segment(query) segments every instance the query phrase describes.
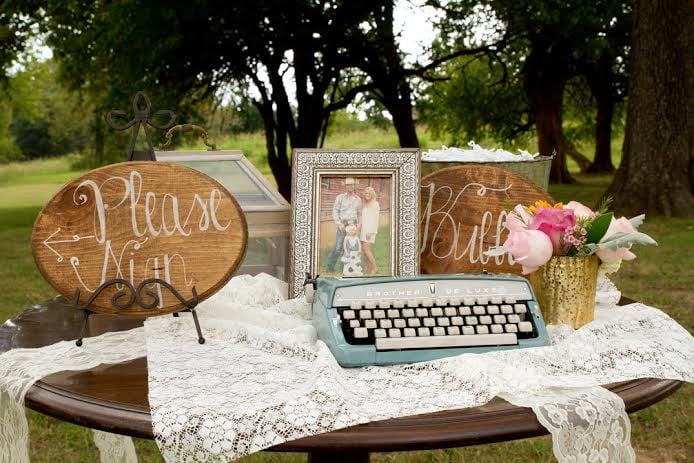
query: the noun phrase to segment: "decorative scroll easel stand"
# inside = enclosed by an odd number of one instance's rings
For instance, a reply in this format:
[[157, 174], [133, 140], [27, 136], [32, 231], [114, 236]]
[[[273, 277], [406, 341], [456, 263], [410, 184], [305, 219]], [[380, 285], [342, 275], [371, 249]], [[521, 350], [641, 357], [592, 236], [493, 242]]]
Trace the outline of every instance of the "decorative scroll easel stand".
[[[195, 308], [198, 303], [196, 288], [192, 287], [192, 299], [188, 301], [171, 285], [163, 279], [152, 278], [141, 281], [136, 289], [129, 281], [122, 279], [112, 279], [99, 286], [87, 300], [84, 304], [79, 304], [80, 290], [76, 290], [72, 303], [78, 310], [83, 310], [84, 320], [80, 336], [76, 342], [76, 346], [81, 346], [87, 330], [89, 316], [94, 313], [90, 308], [94, 300], [108, 287], [121, 285], [129, 290], [120, 289], [115, 292], [111, 299], [111, 305], [117, 309], [126, 310], [136, 303], [145, 309], [154, 309], [160, 302], [159, 296], [155, 291], [145, 288], [149, 285], [158, 284], [167, 288], [181, 303], [185, 308], [178, 312], [173, 313], [173, 317], [178, 317], [180, 312], [188, 312], [192, 314], [200, 345], [205, 343]], [[151, 302], [147, 302], [142, 293], [151, 298]], [[127, 300], [123, 301], [124, 296], [128, 296]]]
[[[77, 346], [83, 346], [83, 339], [87, 333], [89, 316], [96, 312], [91, 309], [91, 305], [98, 296], [106, 289], [112, 286], [116, 286], [117, 290], [111, 298], [111, 304], [114, 308], [125, 310], [131, 307], [136, 303], [144, 309], [153, 309], [159, 305], [160, 299], [158, 293], [146, 287], [157, 284], [166, 288], [178, 299], [184, 308], [178, 312], [173, 313], [173, 317], [178, 317], [180, 312], [191, 312], [200, 344], [205, 343], [195, 308], [199, 302], [196, 287], [192, 287], [192, 298], [189, 302], [167, 281], [157, 278], [144, 279], [136, 287], [127, 280], [118, 278], [109, 280], [100, 285], [83, 304], [79, 304], [80, 290], [76, 290], [72, 303], [78, 310], [82, 310], [84, 314], [84, 320], [80, 336], [76, 342]], [[133, 119], [126, 123], [118, 125], [112, 120], [116, 117], [125, 117], [126, 112], [118, 110], [113, 110], [108, 113], [106, 119], [109, 126], [115, 130], [120, 131], [132, 128], [132, 134], [127, 153], [129, 161], [156, 161], [150, 134], [147, 126], [162, 130], [166, 130], [173, 126], [176, 116], [171, 110], [158, 110], [155, 115], [169, 118], [165, 123], [159, 124], [150, 119], [151, 102], [144, 92], [137, 92], [133, 100]], [[144, 151], [134, 150], [141, 126], [144, 130], [148, 149]], [[121, 285], [129, 291], [118, 289]], [[150, 297], [151, 301], [147, 302], [146, 297]]]
[[[120, 117], [126, 117], [126, 112], [119, 110], [113, 110], [108, 113], [106, 117], [107, 124], [113, 129], [117, 131], [123, 131], [132, 128], [132, 134], [127, 153], [128, 157], [128, 161], [156, 161], [152, 142], [148, 126], [161, 130], [167, 130], [173, 126], [177, 116], [171, 110], [159, 110], [153, 115], [167, 118], [166, 122], [162, 123], [158, 123], [150, 117], [151, 107], [151, 102], [145, 93], [141, 91], [134, 96], [132, 104], [133, 110], [133, 118], [129, 121], [123, 124], [116, 124], [113, 118]], [[144, 132], [147, 145], [147, 151], [134, 150], [141, 126]]]

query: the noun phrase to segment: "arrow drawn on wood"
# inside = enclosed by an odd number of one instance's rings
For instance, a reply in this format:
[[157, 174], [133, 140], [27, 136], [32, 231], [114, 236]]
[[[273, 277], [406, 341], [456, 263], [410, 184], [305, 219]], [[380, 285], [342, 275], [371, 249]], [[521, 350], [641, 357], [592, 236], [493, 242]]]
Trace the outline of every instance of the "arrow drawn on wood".
[[56, 240], [50, 241], [53, 237], [61, 231], [61, 228], [57, 228], [55, 232], [48, 237], [42, 243], [57, 256], [57, 262], [63, 262], [63, 256], [51, 246], [52, 244], [67, 243], [71, 243], [78, 242], [85, 239], [94, 239], [96, 235], [80, 236], [76, 234], [72, 236], [72, 239], [60, 240]]

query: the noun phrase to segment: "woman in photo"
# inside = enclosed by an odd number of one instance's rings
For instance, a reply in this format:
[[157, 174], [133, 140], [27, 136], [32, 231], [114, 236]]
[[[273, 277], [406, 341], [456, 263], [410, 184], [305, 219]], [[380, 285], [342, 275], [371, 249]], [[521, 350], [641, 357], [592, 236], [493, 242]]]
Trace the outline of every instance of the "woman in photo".
[[362, 253], [365, 258], [364, 269], [366, 274], [374, 275], [378, 273], [378, 268], [372, 250], [372, 246], [375, 242], [379, 226], [380, 207], [375, 190], [371, 187], [364, 188], [364, 201], [361, 218], [361, 230], [360, 239], [362, 243]]

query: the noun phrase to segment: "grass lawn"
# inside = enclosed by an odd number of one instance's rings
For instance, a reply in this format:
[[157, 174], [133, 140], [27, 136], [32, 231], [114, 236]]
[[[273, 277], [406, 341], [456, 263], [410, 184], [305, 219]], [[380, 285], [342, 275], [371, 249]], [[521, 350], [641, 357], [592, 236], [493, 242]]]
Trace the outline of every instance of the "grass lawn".
[[[0, 317], [7, 319], [32, 303], [52, 297], [55, 293], [41, 277], [33, 262], [29, 245], [32, 224], [42, 205], [68, 180], [79, 174], [70, 171], [68, 161], [63, 158], [0, 166], [0, 293], [2, 297]], [[625, 295], [662, 309], [690, 331], [694, 331], [694, 291], [690, 285], [694, 282], [694, 220], [648, 218], [643, 230], [658, 240], [658, 247], [636, 249], [639, 259], [624, 264], [614, 279]], [[694, 387], [686, 384], [673, 396], [647, 409], [632, 415], [632, 440], [637, 452], [637, 460], [644, 462], [690, 462], [694, 453], [694, 422], [691, 417], [694, 411]], [[493, 462], [516, 463], [553, 461], [550, 438], [544, 437], [500, 444], [426, 452], [379, 454], [373, 460], [380, 462]], [[33, 463], [62, 461], [74, 463], [98, 461], [98, 454], [89, 431], [30, 411], [31, 455]], [[557, 200], [575, 199], [593, 205], [610, 180], [607, 176], [597, 177], [577, 176], [580, 183], [575, 185], [551, 187], [551, 192]], [[332, 147], [396, 147], [396, 138], [393, 133], [375, 130], [331, 136], [325, 145]], [[221, 148], [244, 150], [263, 173], [269, 176], [270, 172], [262, 158], [264, 140], [259, 134], [252, 134], [216, 141]], [[305, 461], [306, 457], [272, 453], [262, 453], [245, 458], [244, 462], [283, 462]], [[141, 462], [162, 462], [153, 442], [135, 440]], [[442, 144], [422, 134], [423, 146], [434, 147]]]

